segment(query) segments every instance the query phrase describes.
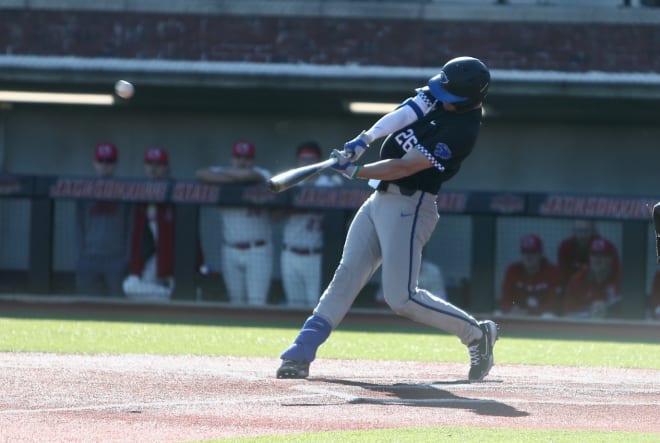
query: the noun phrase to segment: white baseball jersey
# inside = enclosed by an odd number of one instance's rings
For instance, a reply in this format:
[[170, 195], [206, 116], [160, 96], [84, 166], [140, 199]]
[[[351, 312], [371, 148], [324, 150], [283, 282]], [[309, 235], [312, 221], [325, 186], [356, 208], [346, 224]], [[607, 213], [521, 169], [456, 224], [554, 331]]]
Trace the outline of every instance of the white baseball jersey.
[[[292, 210], [284, 225], [283, 238], [284, 245], [302, 249], [319, 249], [322, 245], [322, 224], [323, 216], [322, 212], [309, 210]], [[342, 185], [342, 179], [338, 174], [328, 175], [321, 174], [312, 182], [308, 182], [306, 186], [312, 185], [318, 187], [332, 187]]]
[[289, 215], [284, 226], [283, 235], [284, 244], [289, 247], [293, 247], [303, 249], [317, 249], [321, 247], [322, 243], [322, 232], [323, 214], [320, 212], [306, 210], [294, 211]]
[[229, 244], [251, 242], [262, 240], [270, 241], [271, 235], [271, 230], [270, 213], [267, 209], [256, 207], [227, 207], [221, 209], [220, 216], [222, 221], [223, 241]]
[[[259, 207], [222, 207], [220, 213], [222, 224], [223, 239], [225, 243], [232, 244], [237, 243], [252, 242], [262, 240], [270, 241], [271, 237], [271, 224], [269, 211]], [[272, 176], [269, 170], [257, 167], [252, 168], [267, 180]], [[224, 168], [219, 166], [209, 168], [213, 172], [221, 172]]]
[[[288, 305], [313, 307], [317, 302], [320, 296], [322, 247], [323, 243], [323, 212], [311, 210], [293, 210], [286, 219], [283, 230], [283, 245], [281, 257], [281, 271], [283, 285]], [[321, 187], [337, 186], [343, 184], [340, 175], [333, 174], [331, 175], [320, 175], [314, 181], [304, 184]]]
[[[229, 298], [232, 303], [256, 305], [266, 305], [272, 276], [273, 256], [270, 211], [260, 207], [221, 207], [220, 214], [222, 223], [223, 241], [221, 267]], [[252, 168], [267, 180], [273, 175], [266, 169], [256, 167]], [[223, 167], [212, 167], [210, 171], [217, 172], [222, 171]]]

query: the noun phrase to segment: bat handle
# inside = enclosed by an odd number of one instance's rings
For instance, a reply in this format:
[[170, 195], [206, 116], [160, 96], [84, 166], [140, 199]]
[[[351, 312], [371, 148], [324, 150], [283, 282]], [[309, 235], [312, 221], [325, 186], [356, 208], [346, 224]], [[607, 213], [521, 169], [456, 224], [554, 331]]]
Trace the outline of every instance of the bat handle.
[[330, 167], [334, 165], [338, 162], [338, 159], [334, 157], [332, 157], [328, 159], [319, 164], [319, 169], [324, 169]]

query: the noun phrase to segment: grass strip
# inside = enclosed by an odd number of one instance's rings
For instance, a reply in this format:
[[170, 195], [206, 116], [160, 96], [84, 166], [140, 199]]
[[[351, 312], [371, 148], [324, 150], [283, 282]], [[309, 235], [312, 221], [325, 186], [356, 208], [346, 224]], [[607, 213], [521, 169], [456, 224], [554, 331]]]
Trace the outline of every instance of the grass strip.
[[[213, 355], [234, 356], [277, 357], [290, 343], [297, 334], [299, 325], [287, 324], [241, 325], [218, 322], [197, 324], [128, 320], [23, 318], [0, 317], [0, 351], [105, 354]], [[503, 335], [496, 346], [496, 362], [505, 364], [552, 365], [660, 369], [660, 343], [613, 342], [575, 337], [570, 338], [510, 336]], [[319, 350], [318, 358], [414, 361], [467, 362], [466, 348], [455, 337], [429, 330], [374, 329], [362, 331], [340, 327]]]

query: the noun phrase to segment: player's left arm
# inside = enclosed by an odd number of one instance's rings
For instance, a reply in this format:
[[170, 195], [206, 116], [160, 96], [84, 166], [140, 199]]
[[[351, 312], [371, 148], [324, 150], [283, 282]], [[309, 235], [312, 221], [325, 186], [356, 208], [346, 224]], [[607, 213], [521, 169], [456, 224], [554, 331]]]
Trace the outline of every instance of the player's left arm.
[[253, 169], [223, 168], [206, 168], [196, 171], [196, 178], [201, 181], [208, 183], [216, 183], [220, 184], [224, 183], [247, 182], [265, 182], [267, 178], [264, 175]]
[[418, 172], [435, 166], [433, 160], [417, 149], [410, 149], [402, 158], [396, 159], [387, 159], [362, 165], [353, 178], [389, 180], [394, 180], [412, 175]]

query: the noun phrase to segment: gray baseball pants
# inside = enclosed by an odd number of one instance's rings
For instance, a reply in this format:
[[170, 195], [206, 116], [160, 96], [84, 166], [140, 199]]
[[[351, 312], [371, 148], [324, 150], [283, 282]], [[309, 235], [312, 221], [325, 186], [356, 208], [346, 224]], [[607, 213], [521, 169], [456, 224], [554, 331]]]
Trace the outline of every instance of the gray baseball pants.
[[348, 231], [341, 260], [331, 282], [323, 294], [313, 313], [328, 321], [334, 330], [345, 316], [360, 291], [370, 279], [375, 271], [382, 265], [382, 284], [385, 300], [395, 313], [420, 323], [455, 334], [465, 346], [482, 336], [477, 320], [462, 310], [417, 286], [423, 247], [430, 239], [439, 219], [436, 203], [436, 195], [418, 191], [411, 195], [403, 195], [397, 186], [391, 184], [386, 191], [375, 191], [358, 210]]

